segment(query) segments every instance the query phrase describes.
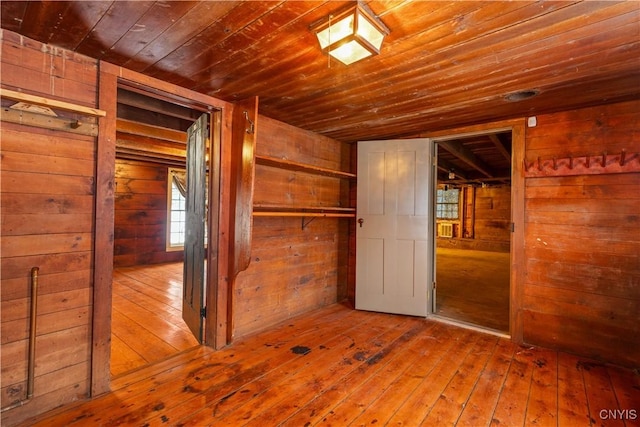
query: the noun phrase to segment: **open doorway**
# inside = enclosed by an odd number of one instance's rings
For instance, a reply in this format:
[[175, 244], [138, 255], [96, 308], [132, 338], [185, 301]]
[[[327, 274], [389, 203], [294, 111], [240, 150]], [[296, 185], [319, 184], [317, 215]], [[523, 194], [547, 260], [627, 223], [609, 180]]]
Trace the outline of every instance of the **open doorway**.
[[511, 180], [512, 134], [511, 129], [478, 134], [449, 137], [436, 140], [437, 154], [436, 206], [435, 281], [433, 313], [440, 317], [509, 335], [510, 308], [511, 212]]
[[187, 130], [204, 112], [147, 94], [138, 88], [120, 86], [118, 90], [117, 102], [114, 227], [114, 263], [112, 293], [111, 356], [111, 375], [116, 376], [158, 361], [200, 344], [183, 320], [184, 244], [186, 229], [185, 195], [181, 188], [185, 186]]

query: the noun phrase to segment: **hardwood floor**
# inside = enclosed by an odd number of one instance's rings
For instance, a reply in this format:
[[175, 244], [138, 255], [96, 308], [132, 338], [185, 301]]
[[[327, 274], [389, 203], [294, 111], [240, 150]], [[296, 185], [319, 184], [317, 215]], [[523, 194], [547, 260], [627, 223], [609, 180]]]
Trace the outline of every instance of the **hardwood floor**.
[[444, 248], [437, 248], [436, 266], [437, 270], [436, 279], [437, 284], [436, 307], [436, 314], [441, 316], [491, 329], [505, 333], [509, 333], [509, 304], [510, 254], [506, 253]]
[[119, 268], [114, 270], [113, 285], [111, 364], [110, 368], [112, 376], [117, 376], [127, 372], [164, 359], [199, 344], [182, 319], [182, 263], [171, 263], [137, 267]]
[[[239, 340], [225, 349], [214, 351], [207, 347], [197, 347], [112, 380], [112, 393], [57, 410], [25, 424], [38, 426], [133, 425], [140, 426], [235, 425], [268, 426], [346, 425], [471, 426], [598, 426], [637, 425], [640, 408], [640, 376], [632, 371], [554, 351], [517, 346], [507, 339], [420, 318], [356, 311], [345, 305], [336, 304], [299, 317], [259, 334]], [[612, 420], [610, 414], [626, 414], [627, 421]]]

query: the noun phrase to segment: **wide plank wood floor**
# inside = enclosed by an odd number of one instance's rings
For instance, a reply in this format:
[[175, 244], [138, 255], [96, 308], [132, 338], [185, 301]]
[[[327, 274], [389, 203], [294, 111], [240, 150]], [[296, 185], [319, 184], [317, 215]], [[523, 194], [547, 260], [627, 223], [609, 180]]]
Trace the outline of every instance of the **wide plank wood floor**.
[[491, 329], [505, 333], [509, 333], [509, 308], [510, 254], [506, 253], [446, 248], [437, 248], [436, 273], [437, 292], [436, 297], [436, 314], [441, 316]]
[[507, 339], [426, 319], [357, 311], [344, 304], [336, 304], [298, 317], [257, 335], [240, 339], [220, 351], [201, 346], [119, 377], [112, 382], [112, 392], [88, 401], [76, 403], [25, 423], [34, 426], [80, 426], [93, 425], [176, 426], [239, 425], [262, 426], [360, 425], [451, 426], [637, 426], [638, 420], [613, 420], [602, 411], [626, 411], [628, 419], [640, 409], [640, 376], [632, 371], [554, 351], [517, 346]]
[[199, 344], [182, 319], [182, 287], [183, 263], [169, 263], [153, 265], [119, 268], [113, 270], [112, 314], [111, 375], [115, 376], [164, 359]]

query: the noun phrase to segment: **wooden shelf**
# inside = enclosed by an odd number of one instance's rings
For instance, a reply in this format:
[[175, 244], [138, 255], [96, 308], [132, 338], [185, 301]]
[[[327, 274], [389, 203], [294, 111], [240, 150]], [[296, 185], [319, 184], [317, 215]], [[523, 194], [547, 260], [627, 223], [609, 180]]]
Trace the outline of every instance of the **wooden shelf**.
[[253, 212], [253, 216], [301, 217], [322, 217], [345, 218], [355, 218], [355, 208], [335, 207], [295, 207], [272, 205], [254, 205]]
[[356, 179], [356, 174], [305, 164], [291, 161], [284, 159], [275, 158], [267, 156], [255, 155], [256, 164], [294, 171], [295, 171], [343, 179]]
[[[302, 217], [302, 230], [316, 218], [320, 217], [333, 218], [355, 218], [355, 208], [322, 206], [289, 206], [258, 204], [253, 206], [253, 217]], [[256, 164], [266, 166], [292, 171], [342, 179], [356, 179], [356, 174], [320, 167], [267, 156], [256, 155], [255, 160]], [[305, 223], [305, 218], [312, 218], [307, 221]]]

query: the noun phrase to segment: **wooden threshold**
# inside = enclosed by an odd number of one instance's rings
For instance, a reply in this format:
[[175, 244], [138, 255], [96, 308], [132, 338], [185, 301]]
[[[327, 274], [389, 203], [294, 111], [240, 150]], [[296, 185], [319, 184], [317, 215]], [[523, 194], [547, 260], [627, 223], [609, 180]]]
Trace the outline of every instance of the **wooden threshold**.
[[519, 346], [506, 339], [421, 318], [357, 311], [343, 304], [334, 304], [288, 321], [261, 333], [241, 339], [219, 351], [201, 346], [118, 378], [112, 382], [112, 392], [89, 401], [79, 402], [27, 422], [34, 426], [66, 425], [271, 425], [294, 426], [325, 424], [334, 425], [453, 425], [466, 426], [489, 425], [499, 426], [532, 425], [609, 425], [601, 410], [622, 411], [637, 410], [640, 399], [640, 377], [633, 371], [550, 350]]

